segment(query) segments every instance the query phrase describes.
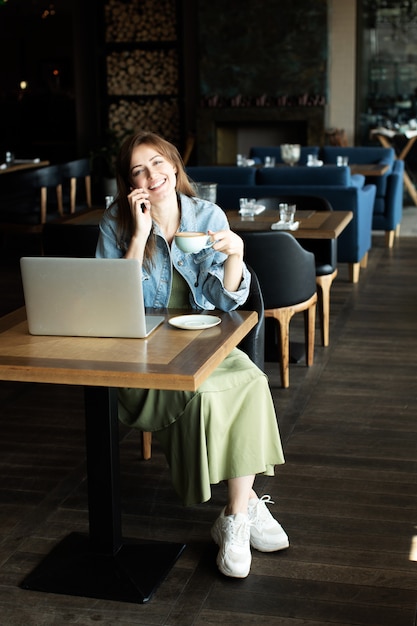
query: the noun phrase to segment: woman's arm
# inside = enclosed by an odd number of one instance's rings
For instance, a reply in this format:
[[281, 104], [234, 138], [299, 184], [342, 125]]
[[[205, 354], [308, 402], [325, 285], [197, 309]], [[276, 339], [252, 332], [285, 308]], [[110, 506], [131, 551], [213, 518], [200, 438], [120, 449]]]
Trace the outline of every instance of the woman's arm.
[[241, 284], [243, 273], [243, 241], [237, 234], [230, 230], [226, 230], [215, 232], [209, 231], [209, 234], [214, 242], [213, 250], [220, 251], [228, 256], [224, 263], [224, 287], [230, 292], [236, 292]]

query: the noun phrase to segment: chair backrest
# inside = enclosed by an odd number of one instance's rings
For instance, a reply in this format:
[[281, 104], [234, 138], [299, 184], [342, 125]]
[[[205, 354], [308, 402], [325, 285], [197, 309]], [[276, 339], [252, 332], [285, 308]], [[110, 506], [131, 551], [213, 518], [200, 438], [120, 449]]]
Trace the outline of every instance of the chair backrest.
[[337, 156], [345, 156], [349, 158], [349, 163], [361, 164], [384, 163], [393, 164], [395, 159], [395, 152], [393, 148], [387, 148], [380, 146], [367, 146], [347, 147], [323, 146], [320, 152], [325, 164], [336, 164], [337, 160]]
[[240, 308], [244, 310], [252, 310], [258, 312], [258, 321], [256, 325], [245, 337], [238, 346], [241, 350], [245, 352], [260, 369], [264, 371], [265, 332], [264, 303], [262, 293], [257, 275], [251, 267], [247, 266], [251, 276], [251, 281], [250, 292], [247, 301]]
[[255, 183], [256, 169], [249, 167], [225, 166], [190, 166], [185, 168], [187, 174], [193, 182], [210, 182], [228, 185], [254, 185]]
[[[66, 201], [69, 201], [70, 209], [70, 213], [74, 213], [77, 206], [80, 208], [91, 207], [92, 203], [91, 198], [91, 163], [89, 158], [83, 158], [61, 164], [60, 166], [62, 177], [64, 181], [69, 181], [69, 193], [65, 187], [64, 192], [64, 197]], [[77, 180], [84, 179], [84, 194], [80, 195], [78, 186], [77, 190]], [[76, 201], [78, 196], [79, 202]]]
[[[316, 274], [321, 275], [331, 274], [337, 268], [337, 241], [334, 239], [297, 239], [301, 246], [314, 254], [316, 267]], [[333, 208], [330, 202], [325, 198], [320, 196], [284, 195], [280, 196], [261, 198], [257, 200], [259, 204], [265, 205], [267, 209], [278, 210], [280, 203], [295, 204], [298, 210], [325, 211], [332, 211]]]
[[279, 308], [302, 302], [309, 299], [316, 291], [316, 276], [314, 255], [304, 249], [292, 235], [284, 231], [273, 231], [269, 232], [244, 232], [240, 233], [245, 245], [245, 259], [255, 272], [258, 278], [264, 301], [265, 309]]
[[286, 195], [280, 195], [271, 197], [271, 196], [256, 199], [259, 204], [264, 205], [268, 209], [278, 210], [280, 203], [295, 204], [298, 210], [325, 211], [332, 211], [333, 208], [328, 200], [321, 196]]
[[[62, 192], [62, 175], [59, 165], [52, 165], [28, 171], [22, 174], [19, 187], [24, 195], [27, 189], [26, 202], [29, 209], [32, 203], [33, 210], [39, 215], [39, 222], [43, 224], [46, 220], [48, 209], [58, 210], [61, 215], [63, 211]], [[22, 197], [20, 203], [22, 207], [25, 202]], [[32, 198], [30, 198], [30, 190], [32, 193]]]
[[[272, 168], [261, 168], [256, 171], [256, 183], [259, 185], [296, 185], [301, 186], [305, 185], [316, 186], [330, 185], [345, 186], [351, 186], [353, 183], [349, 167], [343, 166], [330, 165], [325, 167], [310, 167], [301, 165], [292, 167], [288, 166], [283, 166]], [[264, 195], [269, 195], [268, 190], [265, 189]]]
[[89, 158], [83, 158], [64, 163], [60, 165], [63, 178], [83, 178], [87, 176], [91, 175], [91, 166]]
[[19, 185], [21, 187], [29, 187], [36, 190], [43, 188], [55, 188], [62, 184], [62, 175], [60, 166], [56, 165], [49, 165], [51, 166], [42, 167], [22, 172]]

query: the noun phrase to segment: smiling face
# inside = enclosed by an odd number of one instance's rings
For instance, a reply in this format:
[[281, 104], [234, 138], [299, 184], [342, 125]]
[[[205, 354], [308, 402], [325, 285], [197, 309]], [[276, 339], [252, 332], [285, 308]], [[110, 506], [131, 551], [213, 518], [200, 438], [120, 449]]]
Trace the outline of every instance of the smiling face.
[[130, 174], [131, 181], [134, 188], [141, 188], [148, 194], [151, 204], [155, 204], [175, 194], [176, 190], [176, 169], [168, 159], [160, 154], [153, 146], [145, 144], [141, 144], [134, 148], [131, 155]]

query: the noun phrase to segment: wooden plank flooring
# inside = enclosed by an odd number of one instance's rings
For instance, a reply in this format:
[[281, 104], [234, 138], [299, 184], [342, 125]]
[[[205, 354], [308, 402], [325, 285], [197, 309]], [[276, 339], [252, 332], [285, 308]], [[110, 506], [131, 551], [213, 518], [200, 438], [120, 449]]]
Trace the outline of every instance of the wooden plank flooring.
[[[156, 444], [151, 462], [141, 461], [138, 433], [121, 428], [121, 451], [124, 534], [130, 537], [185, 541], [188, 547], [149, 604], [137, 605], [20, 590], [19, 583], [60, 538], [73, 531], [87, 532], [83, 405], [83, 390], [77, 387], [0, 383], [1, 428], [0, 525], [0, 624], [7, 626], [82, 624], [193, 626], [211, 625], [304, 626], [346, 625], [369, 626], [416, 626], [417, 574], [417, 238], [402, 238], [393, 250], [385, 250], [382, 237], [375, 237], [368, 265], [356, 286], [347, 282], [347, 269], [343, 265], [332, 290], [331, 345], [326, 349], [321, 348], [317, 337], [314, 367], [291, 365], [289, 390], [280, 389], [277, 364], [266, 364], [285, 447], [286, 464], [277, 470], [275, 478], [257, 478], [258, 493], [270, 493], [276, 504], [272, 509], [291, 537], [290, 549], [273, 555], [254, 552], [251, 575], [243, 581], [222, 578], [215, 566], [216, 547], [210, 540], [209, 529], [224, 502], [225, 488], [216, 485], [211, 502], [192, 508], [183, 508], [171, 488], [166, 462]], [[22, 303], [17, 261], [1, 259], [1, 315]], [[301, 337], [301, 325], [296, 319], [291, 330], [294, 337]]]

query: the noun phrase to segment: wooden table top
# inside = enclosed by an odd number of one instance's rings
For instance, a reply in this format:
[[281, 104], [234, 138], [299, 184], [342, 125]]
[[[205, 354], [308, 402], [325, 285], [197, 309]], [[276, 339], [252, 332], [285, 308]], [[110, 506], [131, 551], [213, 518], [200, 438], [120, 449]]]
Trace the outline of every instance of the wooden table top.
[[[222, 318], [220, 325], [204, 330], [182, 330], [172, 327], [166, 321], [146, 339], [126, 339], [43, 336], [31, 336], [28, 331], [25, 307], [0, 318], [0, 380], [94, 386], [196, 390], [230, 352], [257, 323], [257, 313], [253, 311], [235, 311], [230, 313], [208, 311]], [[185, 311], [170, 310], [167, 314], [167, 319]]]
[[376, 163], [372, 164], [349, 164], [351, 174], [361, 174], [365, 176], [382, 176], [389, 170], [390, 166], [389, 164], [381, 164]]
[[[349, 211], [296, 211], [295, 220], [300, 222], [299, 228], [294, 231], [285, 231], [290, 233], [297, 239], [336, 239], [353, 218], [353, 213]], [[271, 209], [265, 211], [259, 215], [252, 218], [248, 217], [242, 217], [238, 211], [226, 211], [231, 229], [236, 232], [260, 232], [271, 231], [271, 225], [279, 220], [279, 211]]]
[[[296, 220], [301, 222], [298, 230], [294, 231], [290, 231], [296, 238], [311, 239], [332, 239], [337, 238], [347, 225], [353, 219], [353, 213], [349, 211], [296, 211]], [[239, 211], [225, 211], [231, 228], [234, 232], [250, 231], [267, 231], [271, 230], [271, 224], [279, 220], [279, 215], [277, 210], [266, 210], [261, 214], [253, 218], [240, 216]], [[58, 221], [62, 223], [84, 225], [93, 225], [98, 224], [103, 214], [103, 209], [97, 208], [88, 210], [70, 216], [66, 216]]]
[[24, 163], [14, 163], [10, 165], [3, 169], [0, 169], [0, 174], [6, 174], [24, 170], [44, 167], [49, 166], [50, 162], [45, 160], [45, 161], [34, 162], [32, 161]]

